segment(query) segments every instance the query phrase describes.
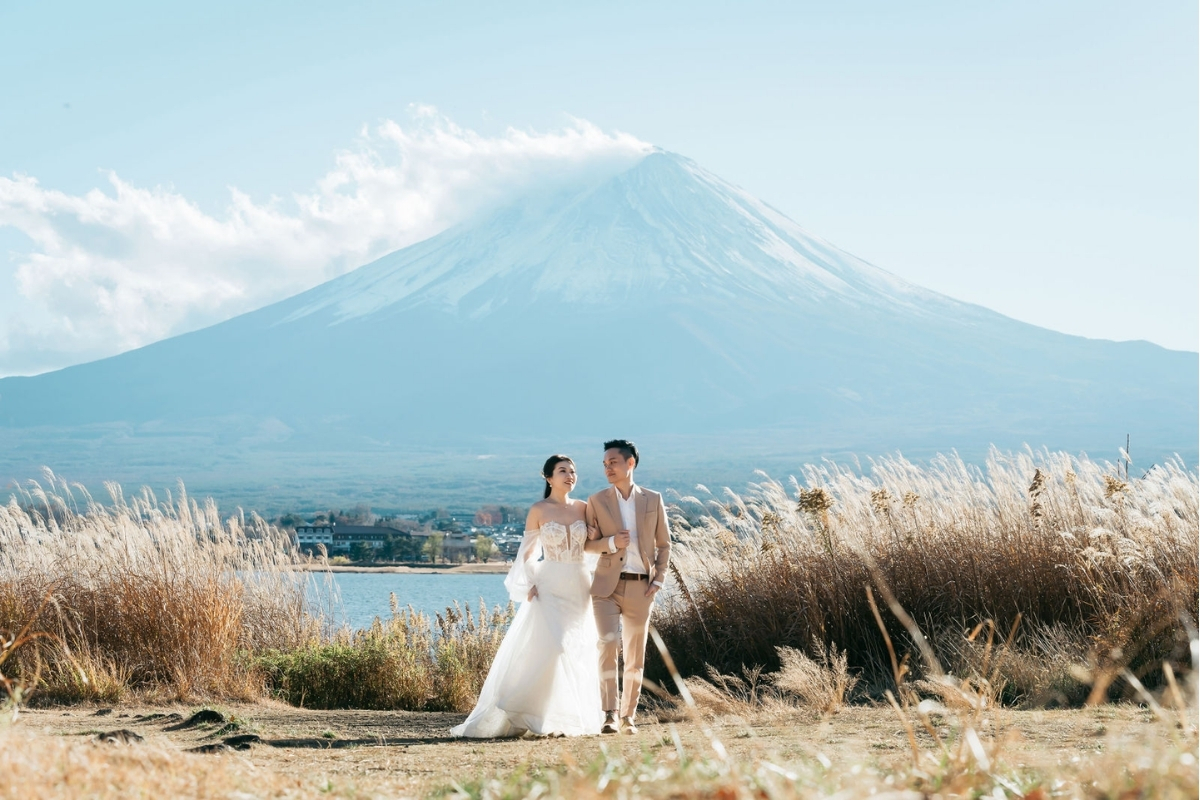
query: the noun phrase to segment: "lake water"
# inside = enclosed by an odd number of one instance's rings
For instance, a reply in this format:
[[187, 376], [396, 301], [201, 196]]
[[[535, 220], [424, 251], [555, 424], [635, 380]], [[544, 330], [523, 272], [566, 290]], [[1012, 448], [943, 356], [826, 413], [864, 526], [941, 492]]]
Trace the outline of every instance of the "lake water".
[[390, 614], [389, 594], [394, 592], [401, 609], [408, 605], [431, 616], [443, 611], [456, 600], [462, 605], [468, 605], [477, 612], [481, 596], [490, 610], [497, 605], [506, 606], [509, 598], [503, 586], [504, 574], [422, 574], [337, 572], [333, 576], [341, 595], [342, 607], [348, 624], [353, 628], [368, 627], [376, 616], [387, 618]]

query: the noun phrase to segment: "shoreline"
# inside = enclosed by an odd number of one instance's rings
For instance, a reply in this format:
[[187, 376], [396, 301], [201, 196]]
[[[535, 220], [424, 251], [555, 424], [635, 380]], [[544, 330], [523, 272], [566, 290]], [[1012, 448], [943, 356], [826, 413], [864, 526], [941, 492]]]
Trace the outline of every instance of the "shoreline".
[[504, 562], [499, 563], [465, 564], [450, 566], [410, 566], [402, 565], [380, 566], [301, 564], [295, 565], [295, 569], [302, 571], [342, 573], [376, 573], [409, 574], [468, 575], [493, 574], [507, 574], [511, 564]]

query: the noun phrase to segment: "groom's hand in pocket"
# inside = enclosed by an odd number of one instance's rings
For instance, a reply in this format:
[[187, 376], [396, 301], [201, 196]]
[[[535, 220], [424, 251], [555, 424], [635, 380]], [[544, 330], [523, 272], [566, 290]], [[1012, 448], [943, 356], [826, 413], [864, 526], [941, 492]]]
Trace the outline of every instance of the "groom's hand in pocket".
[[653, 598], [662, 587], [656, 583], [650, 583], [645, 593], [645, 597]]

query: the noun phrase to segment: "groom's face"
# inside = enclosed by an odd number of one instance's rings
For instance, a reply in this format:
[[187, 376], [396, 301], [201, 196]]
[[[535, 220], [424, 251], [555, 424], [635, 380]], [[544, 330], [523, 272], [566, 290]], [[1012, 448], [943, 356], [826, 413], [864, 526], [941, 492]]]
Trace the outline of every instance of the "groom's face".
[[603, 466], [606, 477], [610, 484], [619, 484], [626, 480], [633, 471], [635, 463], [633, 457], [627, 458], [616, 447], [605, 451], [603, 461]]

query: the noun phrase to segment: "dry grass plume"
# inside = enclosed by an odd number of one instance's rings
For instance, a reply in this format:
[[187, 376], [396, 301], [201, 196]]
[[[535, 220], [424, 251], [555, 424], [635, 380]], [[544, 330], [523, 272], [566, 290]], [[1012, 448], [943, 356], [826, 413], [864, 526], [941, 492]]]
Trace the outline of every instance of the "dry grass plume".
[[[1118, 480], [1113, 466], [1054, 452], [993, 453], [981, 469], [949, 456], [922, 467], [898, 457], [875, 460], [862, 472], [833, 465], [809, 465], [787, 484], [765, 477], [743, 494], [705, 490], [678, 499], [672, 512], [678, 544], [671, 554], [678, 590], [656, 613], [655, 621], [685, 675], [736, 674], [759, 666], [773, 673], [800, 652], [820, 663], [824, 647], [847, 653], [849, 672], [862, 679], [859, 689], [878, 699], [908, 679], [935, 678], [934, 659], [956, 674], [986, 679], [1006, 703], [1078, 703], [1132, 691], [1116, 677], [1126, 668], [1151, 683], [1160, 682], [1162, 661], [1188, 666], [1188, 627], [1194, 629], [1198, 595], [1197, 476], [1175, 461], [1154, 467], [1141, 478]], [[899, 618], [881, 603], [882, 633], [866, 593], [870, 586], [878, 598], [889, 591], [929, 638], [917, 641]], [[988, 671], [981, 673], [986, 639], [992, 642]], [[661, 664], [650, 665], [652, 677], [665, 677]]]

